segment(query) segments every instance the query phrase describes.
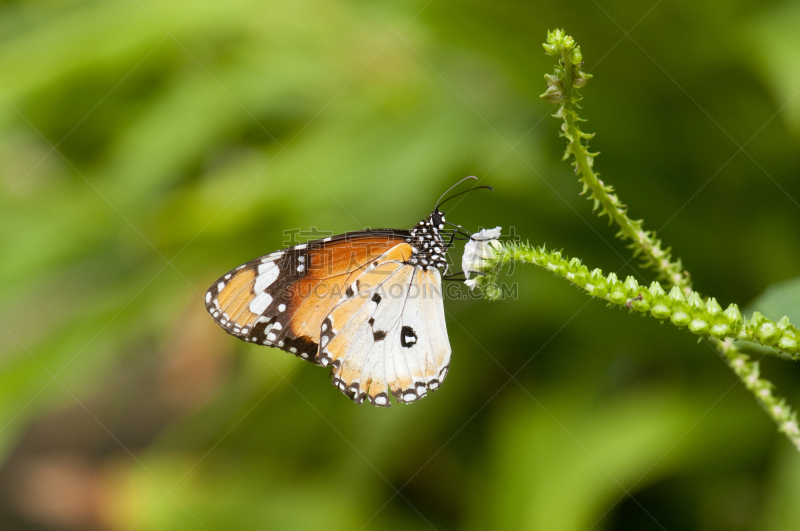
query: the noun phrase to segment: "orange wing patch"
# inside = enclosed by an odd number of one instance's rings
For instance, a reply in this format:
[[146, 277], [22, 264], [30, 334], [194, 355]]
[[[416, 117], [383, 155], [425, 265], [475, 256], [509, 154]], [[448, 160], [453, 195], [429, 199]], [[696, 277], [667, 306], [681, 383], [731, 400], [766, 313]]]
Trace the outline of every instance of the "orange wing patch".
[[213, 307], [212, 315], [220, 325], [237, 334], [252, 320], [256, 317], [249, 311], [248, 306], [252, 296], [252, 287], [256, 275], [254, 269], [242, 269], [230, 273], [218, 281], [207, 293], [207, 306], [210, 302]]
[[206, 307], [217, 323], [229, 333], [247, 341], [277, 347], [319, 364], [318, 359], [321, 323], [334, 306], [355, 284], [356, 279], [367, 269], [384, 260], [407, 260], [413, 251], [406, 241], [406, 232], [377, 230], [316, 241], [275, 252], [247, 263], [217, 280], [206, 294]]
[[357, 290], [356, 279], [366, 270], [386, 260], [391, 256], [401, 257], [411, 255], [411, 248], [403, 239], [401, 243], [384, 239], [376, 241], [362, 241], [352, 242], [348, 245], [338, 245], [330, 249], [330, 253], [310, 251], [309, 269], [306, 275], [295, 283], [288, 292], [291, 296], [288, 307], [292, 317], [285, 325], [286, 335], [290, 337], [306, 337], [319, 345], [322, 322], [341, 298], [352, 295]]

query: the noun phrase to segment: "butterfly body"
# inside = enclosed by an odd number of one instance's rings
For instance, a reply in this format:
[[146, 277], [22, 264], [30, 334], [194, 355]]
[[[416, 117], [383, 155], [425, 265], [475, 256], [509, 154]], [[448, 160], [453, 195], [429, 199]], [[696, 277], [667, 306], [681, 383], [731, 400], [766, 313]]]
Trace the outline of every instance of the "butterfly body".
[[376, 229], [349, 233], [308, 242], [271, 253], [242, 265], [217, 280], [205, 294], [205, 307], [216, 322], [230, 334], [251, 343], [279, 348], [318, 365], [331, 367], [333, 385], [357, 403], [367, 402], [377, 406], [390, 406], [389, 393], [400, 403], [414, 402], [439, 386], [447, 373], [451, 352], [445, 323], [440, 269], [447, 266], [445, 254], [450, 244], [443, 239], [444, 215], [437, 209], [410, 230]]

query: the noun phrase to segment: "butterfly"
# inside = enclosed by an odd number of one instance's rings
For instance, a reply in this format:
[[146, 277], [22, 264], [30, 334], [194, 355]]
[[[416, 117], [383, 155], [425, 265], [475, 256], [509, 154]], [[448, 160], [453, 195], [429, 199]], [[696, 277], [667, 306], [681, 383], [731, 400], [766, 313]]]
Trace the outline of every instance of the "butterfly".
[[355, 402], [390, 407], [389, 393], [400, 403], [411, 403], [438, 389], [448, 372], [451, 354], [443, 306], [441, 269], [447, 270], [446, 253], [458, 236], [466, 234], [460, 227], [447, 222], [439, 207], [454, 197], [487, 186], [475, 187], [442, 200], [455, 186], [473, 177], [468, 177], [455, 184], [440, 198], [432, 213], [409, 230], [387, 229], [370, 229], [323, 238], [276, 251], [241, 265], [215, 281], [205, 294], [205, 307], [217, 324], [230, 334], [247, 342], [279, 348], [320, 366], [331, 366], [332, 384]]

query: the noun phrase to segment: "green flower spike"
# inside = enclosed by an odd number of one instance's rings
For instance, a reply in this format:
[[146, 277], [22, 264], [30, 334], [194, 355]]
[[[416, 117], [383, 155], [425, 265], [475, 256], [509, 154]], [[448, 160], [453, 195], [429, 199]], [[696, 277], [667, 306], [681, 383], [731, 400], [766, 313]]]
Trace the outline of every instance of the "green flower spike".
[[564, 159], [572, 158], [572, 164], [583, 186], [581, 194], [587, 194], [599, 216], [606, 216], [619, 227], [618, 237], [629, 241], [634, 256], [641, 256], [643, 266], [657, 272], [658, 278], [667, 282], [667, 290], [656, 280], [646, 288], [629, 276], [623, 283], [613, 272], [606, 276], [598, 268], [591, 271], [577, 258], [568, 259], [560, 252], [549, 252], [543, 247], [536, 248], [528, 244], [494, 242], [489, 252], [482, 253], [476, 268], [469, 270], [480, 274], [471, 283], [471, 287], [478, 287], [489, 300], [499, 299], [498, 277], [503, 266], [514, 262], [537, 265], [574, 284], [592, 296], [604, 299], [610, 304], [627, 307], [630, 311], [651, 316], [679, 327], [686, 327], [691, 333], [708, 338], [742, 382], [790, 441], [800, 450], [800, 430], [796, 414], [785, 400], [774, 395], [774, 385], [760, 377], [759, 364], [740, 352], [734, 344], [735, 340], [755, 342], [792, 359], [799, 359], [800, 331], [785, 317], [774, 323], [756, 311], [749, 319], [744, 319], [738, 307], [733, 303], [723, 311], [716, 299], [703, 297], [692, 289], [688, 272], [684, 270], [680, 260], [672, 260], [670, 249], [664, 248], [654, 232], [643, 230], [643, 221], [629, 218], [626, 207], [615, 194], [612, 186], [603, 183], [593, 169], [596, 154], [588, 151], [588, 141], [594, 136], [581, 131], [578, 124], [583, 120], [576, 114], [581, 98], [577, 89], [585, 87], [591, 76], [582, 70], [583, 56], [579, 46], [562, 29], [549, 32], [543, 48], [547, 54], [558, 59], [554, 73], [545, 76], [546, 90], [541, 97], [559, 107], [554, 116], [562, 120], [561, 135], [568, 141]]

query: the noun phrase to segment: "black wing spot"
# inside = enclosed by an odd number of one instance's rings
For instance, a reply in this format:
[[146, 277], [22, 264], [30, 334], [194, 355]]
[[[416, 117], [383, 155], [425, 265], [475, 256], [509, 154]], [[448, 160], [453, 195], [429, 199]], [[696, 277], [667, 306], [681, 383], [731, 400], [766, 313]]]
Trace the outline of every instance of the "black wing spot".
[[345, 294], [347, 298], [351, 298], [354, 296], [354, 292], [351, 285], [350, 287], [349, 285], [345, 293]]
[[380, 331], [374, 331], [373, 333], [373, 337], [375, 342], [384, 340], [386, 336], [386, 331], [382, 331], [378, 330]]
[[406, 325], [402, 327], [400, 339], [402, 347], [409, 348], [413, 346], [417, 341], [417, 336], [415, 332], [411, 327]]
[[377, 293], [375, 293], [371, 299], [371, 300], [377, 304], [379, 304], [381, 300], [381, 296]]
[[368, 321], [368, 322], [370, 326], [374, 325], [375, 320], [373, 319], [375, 318], [370, 318]]

